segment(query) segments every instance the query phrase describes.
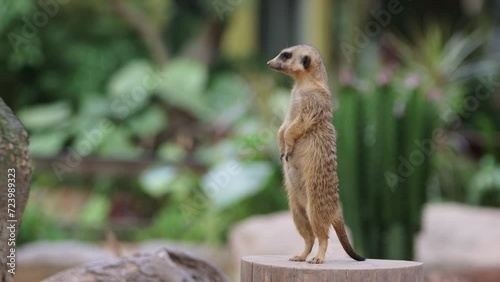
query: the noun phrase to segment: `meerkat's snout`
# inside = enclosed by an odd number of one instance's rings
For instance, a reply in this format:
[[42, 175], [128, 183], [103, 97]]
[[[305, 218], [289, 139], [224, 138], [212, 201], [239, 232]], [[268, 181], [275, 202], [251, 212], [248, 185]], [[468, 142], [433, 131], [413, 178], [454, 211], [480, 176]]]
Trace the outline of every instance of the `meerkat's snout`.
[[269, 61], [268, 60], [267, 65], [268, 67], [274, 70], [279, 71], [282, 69], [281, 63], [276, 61], [276, 59], [273, 59]]
[[286, 72], [288, 69], [288, 65], [289, 61], [292, 57], [292, 52], [291, 50], [287, 50], [285, 49], [280, 52], [276, 57], [271, 60], [267, 62], [267, 66], [272, 69], [279, 72]]
[[317, 69], [313, 67], [311, 69], [309, 68], [313, 62], [313, 57], [316, 58], [316, 50], [311, 47], [303, 45], [288, 48], [281, 51], [276, 57], [271, 60], [267, 62], [267, 66], [275, 71], [280, 72], [293, 77], [296, 77], [312, 70], [313, 72]]

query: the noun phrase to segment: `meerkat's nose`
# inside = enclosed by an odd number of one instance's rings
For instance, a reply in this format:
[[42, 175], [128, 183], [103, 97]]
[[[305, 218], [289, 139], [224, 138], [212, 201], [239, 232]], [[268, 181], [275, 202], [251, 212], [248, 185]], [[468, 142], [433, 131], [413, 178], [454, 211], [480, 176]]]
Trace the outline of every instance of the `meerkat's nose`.
[[271, 64], [271, 60], [267, 62], [267, 66], [270, 66]]

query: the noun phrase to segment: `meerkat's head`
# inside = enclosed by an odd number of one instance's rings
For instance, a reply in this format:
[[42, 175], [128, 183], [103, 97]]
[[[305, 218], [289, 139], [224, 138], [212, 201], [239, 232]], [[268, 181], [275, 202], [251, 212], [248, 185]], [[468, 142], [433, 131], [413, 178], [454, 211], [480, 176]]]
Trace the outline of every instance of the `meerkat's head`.
[[299, 45], [290, 47], [283, 50], [273, 59], [267, 62], [268, 67], [274, 70], [288, 75], [296, 79], [308, 74], [315, 76], [326, 74], [325, 68], [319, 51], [314, 47], [307, 45]]

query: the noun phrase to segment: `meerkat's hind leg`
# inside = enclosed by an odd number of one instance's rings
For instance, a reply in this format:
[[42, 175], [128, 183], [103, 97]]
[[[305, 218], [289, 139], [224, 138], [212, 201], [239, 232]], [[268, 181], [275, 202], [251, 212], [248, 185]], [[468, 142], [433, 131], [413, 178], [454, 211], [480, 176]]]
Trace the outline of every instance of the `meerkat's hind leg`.
[[309, 261], [309, 263], [314, 264], [321, 264], [325, 261], [325, 256], [328, 245], [329, 234], [329, 230], [330, 224], [326, 222], [321, 222], [324, 220], [320, 219], [315, 220], [314, 218], [311, 218], [311, 223], [313, 231], [319, 242], [319, 245], [317, 253], [313, 259]]
[[305, 208], [301, 207], [295, 202], [292, 200], [290, 200], [290, 204], [292, 212], [294, 222], [299, 233], [303, 238], [305, 242], [305, 246], [303, 252], [300, 254], [292, 257], [289, 261], [305, 261], [307, 257], [310, 253], [313, 247], [314, 242], [315, 238], [311, 225], [307, 216]]
[[309, 263], [314, 264], [320, 264], [324, 263], [326, 251], [328, 246], [328, 237], [324, 238], [318, 238], [319, 242], [319, 246], [318, 251], [315, 257], [309, 261]]

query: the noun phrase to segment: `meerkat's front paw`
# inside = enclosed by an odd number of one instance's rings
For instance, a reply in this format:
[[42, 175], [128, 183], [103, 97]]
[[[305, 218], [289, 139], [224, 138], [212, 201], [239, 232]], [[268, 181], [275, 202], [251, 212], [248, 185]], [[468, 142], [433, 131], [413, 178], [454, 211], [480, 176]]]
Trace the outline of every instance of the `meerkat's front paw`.
[[288, 163], [289, 159], [291, 159], [292, 155], [292, 153], [291, 152], [287, 152], [285, 156], [285, 159]]
[[283, 161], [284, 153], [281, 153], [280, 156], [280, 162], [282, 162]]
[[296, 255], [298, 256], [295, 256], [289, 259], [291, 261], [295, 261], [300, 262], [305, 261], [306, 257], [300, 255]]
[[324, 263], [324, 259], [323, 258], [315, 257], [310, 261], [309, 262], [309, 263], [314, 264], [322, 264]]

